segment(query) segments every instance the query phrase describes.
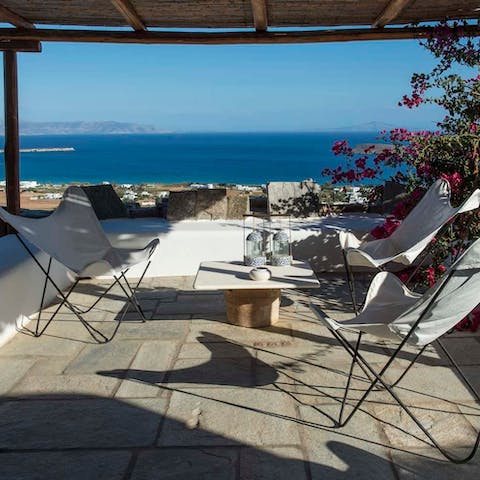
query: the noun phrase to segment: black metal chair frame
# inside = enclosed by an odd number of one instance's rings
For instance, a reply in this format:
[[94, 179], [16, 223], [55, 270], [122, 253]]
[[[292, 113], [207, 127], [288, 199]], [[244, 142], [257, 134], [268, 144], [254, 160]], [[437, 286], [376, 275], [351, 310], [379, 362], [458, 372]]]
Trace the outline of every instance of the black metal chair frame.
[[[402, 350], [443, 289], [443, 286], [434, 295], [425, 309], [398, 346], [382, 369], [378, 372], [368, 363], [360, 352], [361, 339], [363, 332], [347, 327], [342, 327], [337, 330], [328, 328], [352, 358], [338, 418], [335, 427], [340, 428], [347, 424], [370, 394], [378, 386], [386, 390], [422, 431], [441, 454], [451, 462], [458, 464], [465, 463], [473, 458], [480, 444], [480, 432], [478, 432], [476, 440], [472, 449], [467, 456], [460, 458], [450, 453], [437, 442], [408, 406], [398, 396], [393, 389], [397, 386], [427, 347], [422, 347], [396, 381], [389, 383], [383, 378], [386, 372]], [[370, 385], [354, 406], [350, 413], [344, 419], [344, 412], [355, 365], [359, 366], [367, 375]], [[480, 395], [465, 376], [456, 362], [438, 339], [436, 341], [479, 404], [480, 402]], [[357, 335], [356, 341], [353, 346], [339, 330], [344, 330]], [[451, 277], [450, 273], [445, 282]]]
[[[151, 263], [149, 259], [136, 285], [132, 286], [126, 278], [127, 269], [112, 277], [115, 279], [89, 307], [82, 309], [70, 302], [69, 298], [76, 288], [80, 281], [89, 279], [91, 277], [78, 277], [68, 291], [64, 293], [51, 276], [50, 273], [52, 262], [52, 257], [49, 258], [47, 267], [44, 267], [26, 243], [17, 232], [15, 234], [17, 238], [38, 266], [45, 276], [45, 280], [41, 297], [40, 306], [34, 329], [32, 330], [23, 325], [22, 330], [36, 337], [40, 337], [45, 331], [63, 306], [69, 309], [76, 317], [85, 328], [93, 339], [98, 343], [106, 343], [112, 340], [117, 332], [128, 311], [129, 303], [135, 309], [140, 316], [142, 322], [146, 321], [145, 315], [137, 298], [136, 293]], [[119, 285], [127, 300], [116, 326], [110, 336], [105, 335], [89, 323], [83, 316], [89, 312], [110, 292], [115, 285]], [[44, 303], [47, 289], [49, 283], [53, 286], [57, 294], [61, 301], [55, 310], [47, 320], [45, 324], [41, 327], [42, 317], [42, 313], [45, 307]]]

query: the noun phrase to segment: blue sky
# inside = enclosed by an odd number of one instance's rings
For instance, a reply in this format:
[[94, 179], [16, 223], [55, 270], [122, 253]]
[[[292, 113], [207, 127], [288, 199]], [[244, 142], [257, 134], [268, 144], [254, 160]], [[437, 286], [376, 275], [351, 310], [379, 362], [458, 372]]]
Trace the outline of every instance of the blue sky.
[[397, 106], [398, 99], [409, 90], [409, 78], [414, 71], [426, 71], [432, 64], [432, 57], [415, 41], [383, 41], [321, 44], [245, 46], [154, 46], [44, 43], [41, 54], [25, 53], [19, 55], [20, 118], [25, 120], [36, 121], [112, 120], [151, 124], [161, 128], [180, 132], [201, 131], [284, 131], [317, 130], [356, 125], [373, 121], [414, 128], [430, 128], [440, 115], [434, 107], [425, 107], [412, 111]]

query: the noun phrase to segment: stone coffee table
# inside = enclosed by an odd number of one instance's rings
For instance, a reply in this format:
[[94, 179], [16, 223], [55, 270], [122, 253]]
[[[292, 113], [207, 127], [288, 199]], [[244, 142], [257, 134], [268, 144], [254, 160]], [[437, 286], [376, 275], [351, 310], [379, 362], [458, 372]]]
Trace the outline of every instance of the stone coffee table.
[[281, 289], [308, 288], [317, 288], [320, 284], [308, 262], [300, 261], [293, 261], [292, 265], [283, 267], [273, 266], [267, 266], [272, 274], [269, 281], [254, 281], [249, 278], [249, 271], [254, 267], [246, 266], [239, 262], [219, 262], [201, 262], [194, 284], [194, 289], [201, 290], [223, 290], [225, 295], [228, 321], [232, 324], [245, 327], [251, 327], [255, 328], [268, 326], [276, 322], [279, 317], [279, 312]]

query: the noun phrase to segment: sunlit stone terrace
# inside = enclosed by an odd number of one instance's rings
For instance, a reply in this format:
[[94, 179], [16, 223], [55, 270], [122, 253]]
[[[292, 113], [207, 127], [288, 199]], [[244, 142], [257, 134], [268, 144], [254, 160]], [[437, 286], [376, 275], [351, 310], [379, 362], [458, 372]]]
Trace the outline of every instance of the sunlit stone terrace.
[[[134, 312], [129, 313], [110, 344], [96, 345], [82, 325], [68, 313], [61, 314], [40, 339], [20, 333], [0, 349], [0, 424], [0, 476], [2, 480], [67, 478], [72, 479], [108, 479], [201, 478], [222, 479], [465, 478], [478, 478], [480, 468], [478, 457], [463, 467], [443, 461], [412, 423], [383, 391], [377, 391], [344, 429], [332, 428], [350, 363], [346, 353], [314, 318], [307, 305], [310, 298], [336, 319], [350, 317], [347, 291], [342, 277], [322, 275], [320, 289], [310, 292], [284, 291], [280, 322], [267, 329], [247, 329], [227, 324], [222, 293], [201, 293], [192, 290], [193, 277], [170, 277], [145, 280], [140, 295], [149, 320], [142, 324]], [[458, 452], [475, 440], [472, 426], [479, 427], [479, 407], [440, 353], [431, 347], [398, 388], [398, 393], [426, 421], [443, 444]], [[454, 333], [442, 340], [475, 385], [479, 385], [479, 336], [471, 333]], [[124, 303], [114, 290], [89, 317], [102, 332], [113, 328]], [[366, 343], [365, 356], [378, 367], [387, 360], [386, 349]], [[80, 304], [90, 304], [101, 284], [90, 283], [73, 299]], [[358, 397], [367, 384], [357, 370], [350, 401]], [[409, 359], [404, 355], [391, 372]]]

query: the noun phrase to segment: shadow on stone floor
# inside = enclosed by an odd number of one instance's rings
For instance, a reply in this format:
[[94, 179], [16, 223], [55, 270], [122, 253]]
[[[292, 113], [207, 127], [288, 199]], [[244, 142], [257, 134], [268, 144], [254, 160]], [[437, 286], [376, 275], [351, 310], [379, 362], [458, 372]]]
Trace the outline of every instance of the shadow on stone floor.
[[[116, 378], [123, 379], [128, 375], [129, 379], [153, 385], [161, 383], [195, 384], [225, 386], [250, 387], [273, 384], [278, 378], [277, 370], [264, 362], [253, 358], [246, 348], [242, 345], [228, 341], [224, 337], [208, 332], [200, 332], [197, 341], [205, 346], [211, 352], [211, 358], [207, 361], [195, 366], [181, 369], [162, 371], [130, 369], [121, 369], [106, 371], [97, 371], [96, 374]], [[261, 369], [262, 376], [254, 376], [254, 369]]]
[[[449, 467], [443, 462], [435, 462], [422, 456], [396, 451], [397, 465], [391, 463], [388, 456], [375, 454], [375, 450], [351, 445], [348, 437], [344, 441], [326, 440], [320, 451], [308, 458], [300, 445], [258, 447], [206, 430], [201, 421], [192, 428], [165, 414], [167, 403], [163, 398], [122, 401], [90, 397], [38, 398], [33, 396], [20, 401], [3, 401], [0, 405], [0, 479], [5, 480], [88, 480], [153, 480], [163, 478], [198, 480], [202, 479], [237, 480], [265, 479], [286, 480], [329, 479], [340, 480], [381, 478], [394, 480], [403, 468], [415, 474], [415, 478], [429, 478], [433, 468]], [[193, 436], [201, 440], [196, 444], [187, 446], [181, 440], [168, 442], [162, 440], [167, 429], [181, 431], [186, 437]], [[448, 471], [458, 473], [458, 478], [475, 478], [467, 473], [473, 473], [467, 466]]]
[[[160, 446], [165, 425], [174, 426], [189, 433], [188, 427], [165, 415], [166, 405], [161, 399], [122, 402], [117, 400], [86, 397], [58, 398], [54, 396], [38, 398], [33, 396], [20, 402], [8, 401], [0, 404], [0, 479], [5, 480], [83, 480], [87, 479], [104, 480], [151, 480], [164, 478], [196, 480], [210, 478], [230, 480], [239, 479], [318, 479], [325, 478], [339, 480], [355, 478], [394, 478], [392, 465], [388, 459], [340, 441], [327, 441], [325, 447], [325, 463], [305, 459], [299, 447], [278, 447], [260, 448], [215, 434], [216, 445], [182, 446], [180, 441], [178, 445]], [[202, 429], [201, 423], [193, 429], [200, 438], [212, 433]], [[420, 457], [409, 461], [410, 468], [419, 469], [411, 465], [423, 463]]]

